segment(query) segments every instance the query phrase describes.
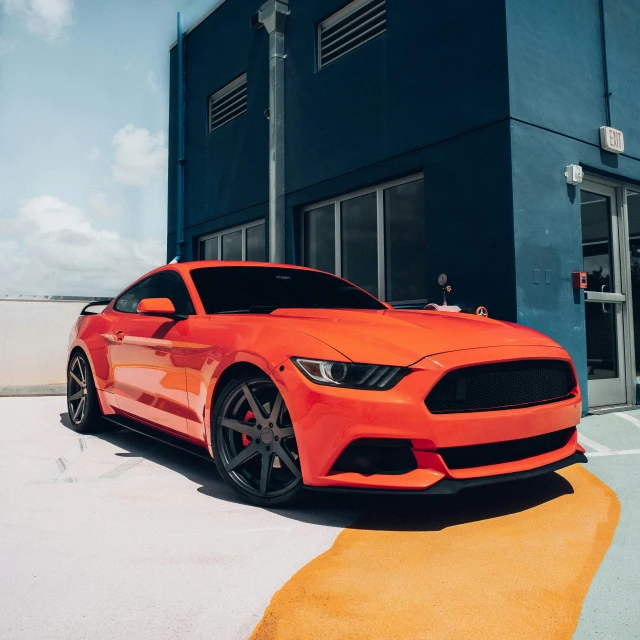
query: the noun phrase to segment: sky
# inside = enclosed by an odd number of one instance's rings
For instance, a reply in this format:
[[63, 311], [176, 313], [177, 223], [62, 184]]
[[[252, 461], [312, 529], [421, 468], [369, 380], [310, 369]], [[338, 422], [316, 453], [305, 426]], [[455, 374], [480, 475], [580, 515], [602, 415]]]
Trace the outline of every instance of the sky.
[[215, 5], [217, 0], [0, 0], [0, 295], [68, 295], [95, 296], [114, 295], [135, 278], [166, 262], [167, 143], [169, 78], [168, 74], [169, 48], [176, 38], [176, 11], [182, 11], [186, 28]]

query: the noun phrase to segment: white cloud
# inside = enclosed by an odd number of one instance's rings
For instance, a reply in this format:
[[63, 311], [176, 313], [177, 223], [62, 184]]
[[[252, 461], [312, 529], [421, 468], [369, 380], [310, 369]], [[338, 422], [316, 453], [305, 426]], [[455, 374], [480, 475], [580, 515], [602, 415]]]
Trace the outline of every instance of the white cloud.
[[115, 158], [111, 168], [114, 181], [133, 186], [143, 186], [148, 184], [152, 178], [159, 176], [165, 177], [167, 170], [167, 153], [166, 138], [163, 130], [153, 135], [145, 128], [138, 128], [131, 124], [127, 124], [116, 132], [112, 140], [112, 144], [115, 148]]
[[121, 209], [119, 204], [109, 202], [104, 192], [100, 191], [95, 191], [90, 194], [88, 202], [89, 206], [89, 211], [93, 218], [115, 218], [120, 214]]
[[40, 36], [51, 42], [59, 40], [65, 36], [65, 29], [72, 24], [72, 16], [73, 0], [0, 0], [7, 14], [20, 15], [25, 18], [27, 30], [32, 33]]
[[88, 157], [90, 162], [93, 163], [95, 162], [101, 157], [102, 153], [100, 148], [96, 146], [93, 146], [89, 152]]
[[[0, 238], [0, 293], [32, 295], [54, 294], [63, 295], [113, 295], [134, 279], [149, 270], [165, 262], [165, 244], [159, 240], [149, 239], [138, 242], [122, 236], [115, 231], [96, 229], [89, 215], [82, 209], [68, 204], [53, 196], [44, 195], [21, 202], [16, 214], [2, 221], [3, 234]], [[100, 191], [93, 195], [91, 207], [114, 210]]]

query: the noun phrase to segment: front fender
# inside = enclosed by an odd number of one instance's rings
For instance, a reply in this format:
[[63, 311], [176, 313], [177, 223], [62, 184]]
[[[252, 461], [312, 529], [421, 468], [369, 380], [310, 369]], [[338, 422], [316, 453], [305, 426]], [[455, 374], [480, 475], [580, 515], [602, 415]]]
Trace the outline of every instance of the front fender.
[[[320, 359], [345, 361], [345, 356], [320, 340], [301, 332], [295, 332], [265, 327], [255, 332], [256, 327], [251, 327], [252, 337], [243, 336], [243, 330], [240, 326], [235, 337], [236, 344], [254, 344], [254, 348], [231, 350], [223, 354], [209, 376], [203, 411], [204, 438], [211, 453], [211, 418], [214, 398], [223, 375], [232, 366], [241, 363], [251, 365], [259, 369], [272, 379], [283, 395], [284, 401], [288, 404], [288, 390], [272, 376], [273, 371], [287, 362], [294, 356], [303, 356]], [[187, 367], [188, 378], [196, 373]], [[197, 400], [190, 391], [190, 403]], [[195, 390], [195, 385], [187, 383], [189, 388]]]

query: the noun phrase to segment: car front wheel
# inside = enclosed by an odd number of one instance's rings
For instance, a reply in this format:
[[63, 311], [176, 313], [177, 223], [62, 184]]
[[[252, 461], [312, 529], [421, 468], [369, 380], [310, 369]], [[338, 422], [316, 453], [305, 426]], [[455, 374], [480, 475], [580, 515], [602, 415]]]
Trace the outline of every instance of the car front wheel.
[[224, 389], [215, 407], [212, 423], [213, 436], [212, 443], [216, 465], [224, 481], [245, 500], [254, 504], [267, 507], [280, 506], [291, 503], [298, 498], [302, 489], [302, 479], [298, 450], [293, 426], [285, 403], [279, 390], [268, 377], [252, 376], [247, 378], [231, 380]]

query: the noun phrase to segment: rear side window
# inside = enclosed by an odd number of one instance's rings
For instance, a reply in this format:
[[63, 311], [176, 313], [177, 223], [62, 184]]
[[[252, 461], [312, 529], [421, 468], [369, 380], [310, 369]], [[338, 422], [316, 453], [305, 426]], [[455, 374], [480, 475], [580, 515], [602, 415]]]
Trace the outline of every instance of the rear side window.
[[188, 315], [193, 315], [195, 311], [187, 289], [181, 276], [173, 271], [166, 271], [149, 277], [129, 289], [118, 298], [114, 306], [115, 310], [126, 313], [136, 313], [139, 302], [146, 298], [167, 298], [171, 300], [175, 308], [177, 314]]

